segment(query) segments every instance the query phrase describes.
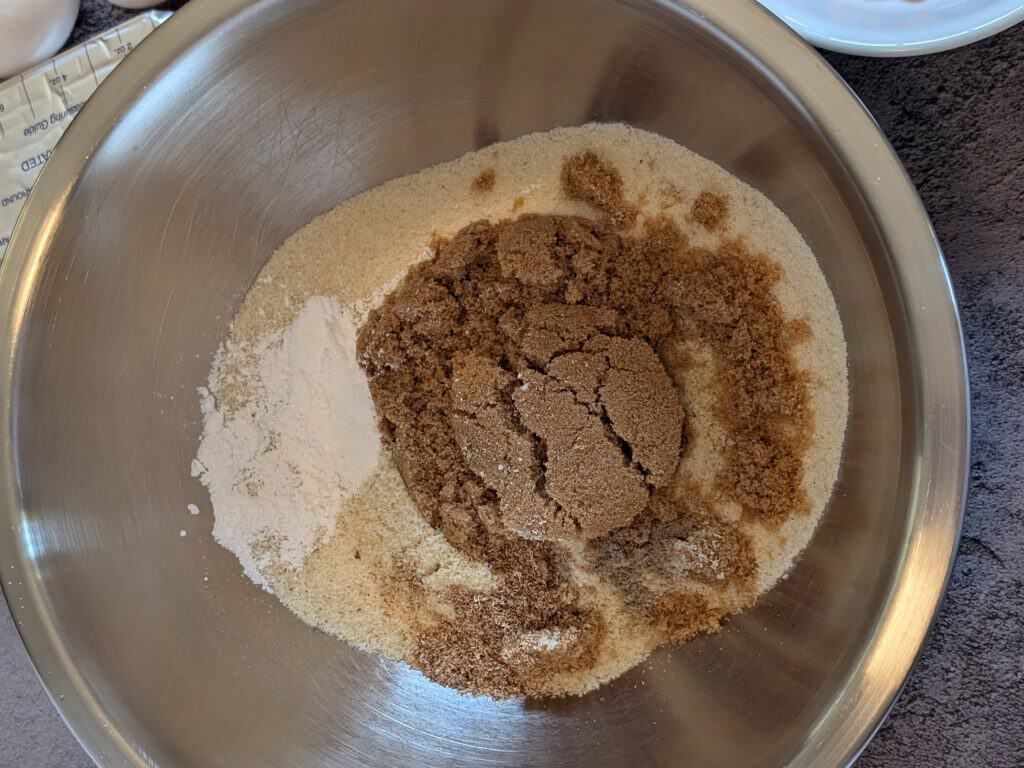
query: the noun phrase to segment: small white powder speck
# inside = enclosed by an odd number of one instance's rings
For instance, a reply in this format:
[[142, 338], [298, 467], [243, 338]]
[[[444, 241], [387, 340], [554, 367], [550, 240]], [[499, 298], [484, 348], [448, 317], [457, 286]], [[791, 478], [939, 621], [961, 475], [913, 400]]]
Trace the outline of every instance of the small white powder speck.
[[532, 637], [527, 640], [535, 650], [552, 651], [558, 647], [560, 640], [560, 630], [556, 628], [549, 630], [545, 629], [538, 632]]
[[674, 547], [681, 557], [680, 566], [684, 568], [697, 568], [711, 571], [717, 580], [724, 580], [726, 574], [723, 572], [719, 558], [713, 554], [718, 551], [718, 543], [721, 539], [721, 534], [716, 531], [700, 530], [691, 536], [690, 541], [678, 540], [674, 541]]
[[[205, 430], [192, 471], [209, 490], [215, 517], [213, 533], [216, 540], [237, 555], [249, 579], [266, 587], [260, 568], [273, 551], [284, 565], [298, 568], [321, 537], [332, 533], [338, 510], [377, 469], [381, 447], [375, 414], [366, 379], [356, 360], [356, 335], [364, 308], [342, 307], [336, 298], [314, 297], [308, 300], [289, 327], [263, 335], [250, 350], [236, 347], [221, 350], [215, 359], [208, 386], [200, 391]], [[245, 370], [249, 397], [232, 413], [217, 401], [218, 373], [227, 356], [254, 352], [256, 362]]]
[[198, 506], [193, 503], [187, 504], [187, 509], [191, 515], [196, 516], [200, 514], [200, 510]]
[[187, 536], [187, 531], [183, 529], [179, 531], [179, 537], [183, 538]]
[[566, 643], [571, 643], [577, 639], [579, 631], [574, 628], [564, 630], [558, 627], [527, 632], [520, 636], [519, 642], [522, 647], [532, 652], [550, 652], [554, 651]]

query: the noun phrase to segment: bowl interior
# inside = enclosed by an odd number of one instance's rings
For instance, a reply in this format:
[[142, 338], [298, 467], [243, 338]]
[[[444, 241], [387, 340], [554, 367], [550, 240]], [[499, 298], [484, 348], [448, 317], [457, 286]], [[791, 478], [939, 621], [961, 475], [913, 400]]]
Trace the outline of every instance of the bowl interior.
[[[909, 457], [914, 454], [918, 406], [908, 382], [905, 308], [877, 229], [853, 180], [826, 139], [778, 80], [696, 14], [654, 2], [481, 0], [345, 2], [264, 0], [223, 23], [174, 59], [117, 119], [58, 208], [22, 314], [13, 378], [13, 444], [23, 551], [66, 657], [128, 751], [160, 766], [627, 765], [773, 766], [787, 762], [835, 700], [876, 623], [905, 539]], [[205, 382], [210, 360], [248, 286], [277, 244], [313, 217], [359, 191], [498, 140], [593, 120], [620, 120], [664, 134], [705, 155], [762, 190], [791, 217], [815, 251], [836, 297], [849, 344], [851, 411], [841, 476], [828, 514], [789, 578], [719, 635], [667, 651], [591, 696], [559, 702], [500, 703], [457, 695], [396, 664], [375, 659], [309, 628], [243, 578], [235, 558], [212, 541], [209, 497], [188, 470], [202, 430], [196, 388]], [[191, 501], [203, 509], [198, 518], [185, 511]]]

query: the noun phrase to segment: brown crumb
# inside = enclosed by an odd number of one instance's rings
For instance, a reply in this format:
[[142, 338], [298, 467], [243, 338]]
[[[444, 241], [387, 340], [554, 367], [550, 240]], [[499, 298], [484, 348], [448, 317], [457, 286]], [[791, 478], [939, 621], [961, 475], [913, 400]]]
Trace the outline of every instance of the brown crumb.
[[795, 368], [790, 349], [810, 330], [785, 320], [772, 291], [779, 269], [738, 242], [725, 242], [714, 251], [696, 250], [670, 220], [646, 221], [643, 235], [621, 235], [621, 178], [591, 152], [568, 159], [562, 173], [567, 192], [598, 205], [613, 218], [601, 221], [569, 216], [526, 215], [512, 221], [473, 223], [439, 246], [433, 258], [415, 265], [359, 331], [358, 349], [384, 435], [407, 487], [425, 519], [463, 553], [489, 564], [500, 583], [491, 593], [453, 589], [447, 597], [453, 613], [421, 631], [414, 661], [430, 678], [459, 689], [498, 697], [550, 694], [550, 675], [591, 666], [606, 631], [600, 614], [584, 606], [561, 541], [583, 543], [587, 567], [617, 591], [636, 621], [672, 643], [717, 629], [725, 611], [705, 590], [724, 590], [752, 601], [757, 568], [749, 540], [735, 524], [720, 521], [697, 489], [680, 485], [676, 471], [686, 429], [672, 370], [688, 357], [679, 347], [697, 341], [712, 351], [718, 373], [718, 416], [727, 433], [726, 465], [717, 482], [722, 497], [739, 502], [747, 517], [773, 523], [806, 507], [801, 488], [803, 454], [812, 428], [806, 382]]
[[495, 180], [495, 171], [491, 168], [487, 168], [480, 173], [471, 183], [471, 188], [476, 191], [488, 191], [494, 188]]
[[708, 231], [714, 231], [720, 228], [727, 219], [729, 211], [729, 201], [727, 196], [705, 191], [698, 195], [691, 207], [691, 218]]
[[611, 217], [616, 226], [623, 229], [628, 229], [635, 225], [638, 214], [637, 207], [626, 202], [623, 195], [623, 180], [618, 170], [605, 162], [592, 151], [586, 151], [565, 159], [562, 167], [561, 180], [563, 191], [568, 197], [589, 203]]
[[518, 196], [514, 198], [511, 210], [514, 214], [515, 213], [521, 210], [525, 204], [525, 200], [522, 196]]

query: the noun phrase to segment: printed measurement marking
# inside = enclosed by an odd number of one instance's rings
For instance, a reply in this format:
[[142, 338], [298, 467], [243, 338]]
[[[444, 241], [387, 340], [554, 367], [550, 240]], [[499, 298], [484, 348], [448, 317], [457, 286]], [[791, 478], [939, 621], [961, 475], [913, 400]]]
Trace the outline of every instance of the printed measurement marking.
[[119, 28], [115, 28], [119, 42], [122, 43], [115, 50], [115, 55], [122, 56], [131, 52], [134, 48], [134, 44], [130, 41], [126, 43], [123, 39]]
[[33, 118], [37, 117], [36, 116], [35, 111], [25, 83], [24, 76], [20, 76], [20, 80], [25, 96]]
[[100, 84], [97, 74], [89, 53], [89, 41], [84, 46], [84, 51], [95, 81], [97, 86]]
[[65, 105], [69, 103], [63, 87], [63, 82], [67, 80], [67, 75], [61, 75], [57, 69], [56, 60], [53, 60], [51, 63], [55, 74], [54, 78], [50, 79], [51, 86], [55, 85], [59, 88], [61, 95], [62, 101]]

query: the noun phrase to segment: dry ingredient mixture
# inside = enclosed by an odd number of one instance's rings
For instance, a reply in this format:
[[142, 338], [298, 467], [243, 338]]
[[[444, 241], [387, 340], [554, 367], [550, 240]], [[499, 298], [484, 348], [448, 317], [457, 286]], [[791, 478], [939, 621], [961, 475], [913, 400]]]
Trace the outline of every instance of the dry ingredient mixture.
[[[405, 660], [439, 683], [495, 698], [580, 694], [625, 671], [657, 646], [718, 629], [724, 616], [748, 605], [781, 574], [809, 536], [834, 481], [846, 410], [844, 348], [827, 287], [787, 278], [782, 265], [756, 248], [758, 199], [733, 180], [685, 193], [671, 180], [656, 178], [647, 195], [632, 195], [610, 147], [616, 138], [646, 150], [653, 136], [620, 126], [591, 126], [538, 136], [565, 139], [562, 146], [543, 148], [557, 201], [524, 212], [534, 187], [501, 188], [522, 167], [496, 153], [465, 169], [467, 199], [502, 196], [506, 214], [481, 216], [459, 229], [432, 229], [429, 250], [393, 285], [369, 276], [361, 302], [316, 296], [306, 277], [280, 299], [280, 279], [269, 273], [250, 294], [256, 314], [242, 310], [203, 395], [206, 431], [194, 471], [211, 490], [217, 539], [237, 553], [251, 578], [273, 591], [304, 619], [357, 645]], [[764, 242], [779, 242], [777, 219], [762, 219]], [[367, 441], [366, 414], [379, 420], [380, 438]], [[284, 249], [276, 265], [280, 277], [298, 252]], [[651, 175], [655, 158], [647, 153], [639, 161]], [[811, 316], [791, 310], [798, 296]]]

